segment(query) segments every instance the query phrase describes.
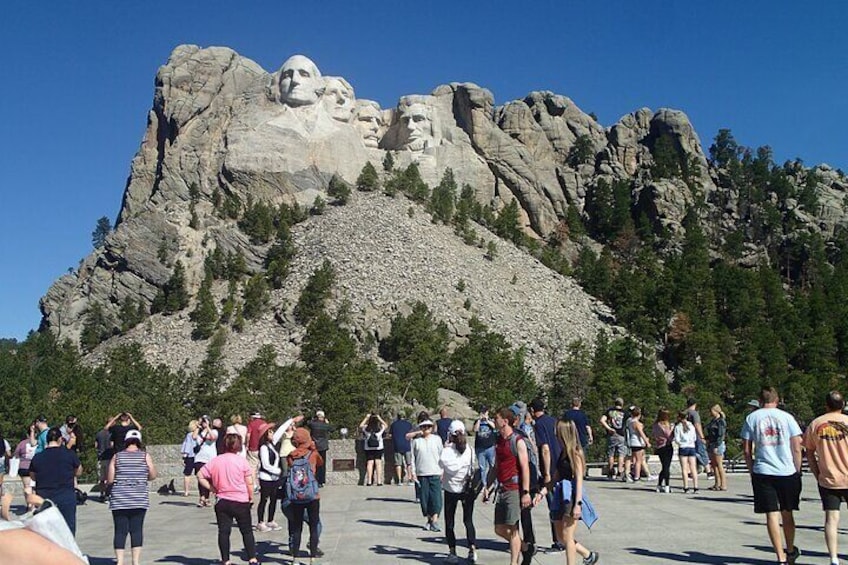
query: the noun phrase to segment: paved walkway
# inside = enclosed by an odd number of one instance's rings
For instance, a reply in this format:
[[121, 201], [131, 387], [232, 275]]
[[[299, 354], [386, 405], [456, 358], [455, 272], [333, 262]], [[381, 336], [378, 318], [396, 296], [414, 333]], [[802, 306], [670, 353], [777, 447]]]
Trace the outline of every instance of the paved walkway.
[[[701, 490], [700, 495], [656, 494], [650, 484], [625, 485], [593, 479], [587, 483], [601, 518], [590, 534], [581, 523], [578, 531], [581, 542], [601, 553], [600, 563], [632, 565], [669, 563], [770, 565], [774, 562], [762, 518], [753, 514], [748, 475], [730, 475], [730, 491], [721, 493]], [[322, 490], [321, 516], [324, 526], [321, 547], [327, 554], [318, 564], [442, 563], [447, 553], [443, 535], [424, 531], [422, 518], [411, 487], [329, 486]], [[194, 497], [151, 495], [152, 506], [146, 522], [143, 562], [194, 565], [217, 563], [216, 531], [213, 510], [194, 507]], [[112, 522], [107, 506], [92, 501], [80, 508], [78, 541], [94, 565], [112, 563]], [[798, 564], [827, 563], [821, 526], [823, 518], [814, 481], [806, 475], [800, 512], [797, 516], [798, 542], [804, 553]], [[478, 503], [475, 509], [480, 564], [508, 563], [505, 544], [494, 536], [492, 526], [493, 507]], [[285, 531], [256, 534], [263, 563], [291, 563], [285, 556]], [[539, 545], [548, 548], [551, 542], [544, 504], [534, 512]], [[541, 552], [533, 559], [535, 564], [564, 563], [564, 554]], [[245, 562], [238, 533], [233, 531], [234, 562]], [[458, 516], [460, 555], [465, 556], [461, 509]], [[848, 552], [848, 538], [841, 541]]]

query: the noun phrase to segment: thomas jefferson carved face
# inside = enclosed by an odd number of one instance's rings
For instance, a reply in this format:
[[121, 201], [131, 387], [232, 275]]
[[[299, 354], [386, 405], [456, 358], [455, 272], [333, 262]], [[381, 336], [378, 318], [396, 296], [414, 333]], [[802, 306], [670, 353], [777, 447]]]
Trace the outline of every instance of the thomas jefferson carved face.
[[339, 77], [326, 77], [325, 82], [325, 86], [322, 101], [333, 119], [346, 123], [350, 122], [354, 108], [354, 94], [353, 89], [349, 83], [344, 79]]
[[361, 135], [363, 142], [366, 147], [375, 148], [379, 146], [381, 128], [384, 126], [382, 114], [376, 104], [370, 101], [357, 105], [356, 119], [355, 124]]
[[434, 140], [434, 132], [431, 109], [422, 103], [416, 102], [408, 105], [401, 106], [400, 111], [400, 122], [402, 126], [401, 140], [404, 147], [412, 151], [422, 151], [426, 148], [431, 145]]
[[301, 106], [314, 104], [317, 100], [324, 85], [322, 81], [320, 72], [315, 64], [307, 57], [300, 55], [294, 55], [287, 60], [281, 68], [279, 81], [281, 102], [290, 106]]

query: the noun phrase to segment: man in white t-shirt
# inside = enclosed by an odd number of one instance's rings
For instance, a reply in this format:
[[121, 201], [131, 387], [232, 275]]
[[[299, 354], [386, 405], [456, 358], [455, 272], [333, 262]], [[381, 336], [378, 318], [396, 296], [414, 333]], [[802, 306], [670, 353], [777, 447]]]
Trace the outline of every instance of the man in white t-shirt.
[[[751, 475], [754, 498], [754, 512], [760, 514], [766, 514], [768, 535], [780, 564], [794, 564], [802, 552], [794, 545], [795, 527], [793, 511], [798, 510], [801, 490], [802, 432], [793, 415], [777, 408], [779, 397], [775, 388], [762, 388], [760, 395], [761, 408], [747, 415], [741, 434], [746, 464]], [[781, 537], [781, 522], [787, 549], [783, 548]]]

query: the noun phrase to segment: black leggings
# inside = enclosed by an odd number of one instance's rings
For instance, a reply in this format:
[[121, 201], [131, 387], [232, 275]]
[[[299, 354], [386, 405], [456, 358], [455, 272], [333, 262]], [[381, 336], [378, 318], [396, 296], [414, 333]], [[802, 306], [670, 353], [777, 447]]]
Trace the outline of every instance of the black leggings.
[[290, 548], [292, 556], [296, 557], [300, 549], [304, 517], [304, 513], [308, 508], [309, 529], [310, 533], [309, 546], [310, 555], [314, 556], [318, 548], [319, 540], [318, 528], [320, 507], [319, 500], [315, 500], [307, 504], [303, 504], [291, 503], [288, 507], [290, 523]]
[[673, 447], [670, 443], [665, 446], [657, 449], [655, 451], [661, 462], [661, 470], [658, 479], [658, 486], [669, 485], [670, 475], [670, 469], [673, 456]]
[[473, 521], [474, 500], [463, 493], [455, 493], [444, 491], [444, 510], [445, 532], [446, 540], [449, 548], [452, 552], [456, 549], [455, 522], [455, 517], [458, 503], [462, 502], [463, 516], [463, 521], [465, 528], [468, 545], [470, 547], [476, 546], [476, 532]]
[[215, 506], [215, 511], [218, 528], [218, 544], [222, 562], [229, 561], [230, 553], [230, 537], [233, 519], [235, 519], [242, 537], [245, 550], [249, 560], [256, 559], [256, 550], [250, 512], [250, 502], [238, 502], [219, 498]]
[[131, 542], [131, 548], [143, 547], [143, 526], [146, 513], [146, 509], [129, 509], [125, 510], [112, 510], [114, 528], [113, 549], [125, 549], [127, 535], [129, 535]]
[[266, 481], [260, 479], [260, 499], [257, 510], [258, 523], [265, 522], [264, 518], [265, 514], [266, 504], [268, 504], [268, 521], [273, 521], [275, 516], [276, 506], [280, 481]]

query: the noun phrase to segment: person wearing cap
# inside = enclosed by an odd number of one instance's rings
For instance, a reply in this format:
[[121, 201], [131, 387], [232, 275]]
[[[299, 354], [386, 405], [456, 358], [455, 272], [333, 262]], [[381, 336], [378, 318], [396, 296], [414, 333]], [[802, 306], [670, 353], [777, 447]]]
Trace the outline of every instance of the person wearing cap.
[[439, 436], [433, 434], [434, 424], [429, 418], [419, 422], [418, 428], [422, 434], [412, 442], [412, 477], [420, 489], [419, 496], [421, 511], [427, 522], [425, 529], [434, 532], [441, 531], [437, 520], [442, 509], [442, 491], [440, 482], [441, 470], [439, 463], [444, 445]]
[[109, 504], [113, 516], [114, 532], [113, 545], [115, 552], [117, 565], [123, 565], [126, 540], [129, 534], [131, 546], [132, 565], [140, 565], [141, 552], [143, 544], [143, 524], [149, 505], [149, 492], [148, 481], [155, 479], [157, 474], [152, 458], [143, 448], [141, 431], [136, 430], [128, 430], [124, 438], [124, 449], [115, 453], [110, 462], [106, 481], [111, 485], [111, 494]]
[[610, 480], [617, 477], [625, 481], [625, 458], [627, 454], [627, 449], [625, 441], [625, 424], [624, 401], [619, 397], [615, 399], [613, 407], [607, 409], [600, 419], [600, 423], [606, 432], [608, 440], [607, 452], [608, 460], [608, 466], [607, 475]]
[[760, 408], [760, 404], [759, 400], [753, 399], [751, 399], [746, 403], [746, 407], [750, 409], [752, 411]]
[[268, 423], [263, 419], [261, 412], [255, 410], [250, 416], [250, 421], [247, 426], [246, 442], [247, 444], [247, 460], [253, 472], [254, 484], [257, 484], [257, 472], [259, 464], [259, 449], [262, 438], [259, 430]]
[[333, 431], [333, 427], [327, 419], [323, 410], [317, 410], [314, 418], [306, 424], [310, 432], [322, 461], [322, 463], [318, 468], [316, 475], [320, 488], [324, 486], [326, 481], [326, 471], [328, 463], [327, 454], [329, 447], [329, 434]]
[[476, 466], [473, 451], [468, 445], [465, 424], [460, 420], [453, 420], [448, 431], [448, 441], [445, 445], [440, 457], [439, 464], [442, 470], [442, 485], [444, 493], [444, 509], [445, 535], [449, 551], [446, 563], [459, 563], [456, 551], [455, 516], [458, 503], [462, 503], [464, 523], [469, 553], [467, 561], [475, 564], [477, 560], [476, 543], [476, 533], [473, 521], [474, 505], [476, 494], [469, 494], [466, 489]]
[[42, 452], [36, 453], [30, 464], [30, 477], [35, 483], [35, 494], [42, 499], [50, 499], [63, 516], [71, 531], [75, 536], [76, 528], [76, 508], [77, 504], [74, 486], [74, 479], [82, 473], [82, 466], [75, 452], [62, 447], [62, 436], [59, 427], [48, 428], [46, 436], [47, 446]]

